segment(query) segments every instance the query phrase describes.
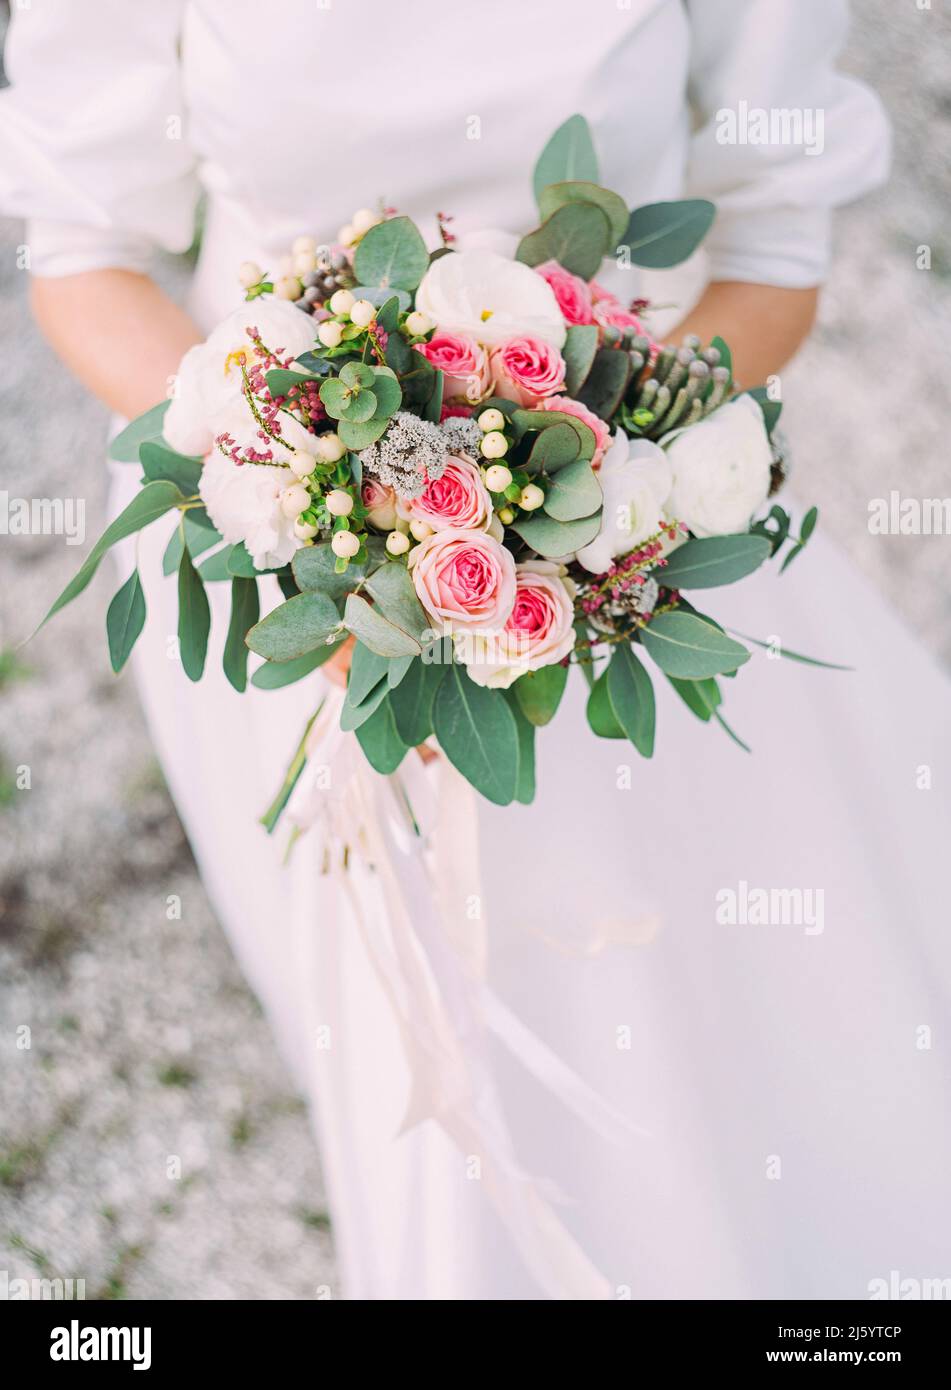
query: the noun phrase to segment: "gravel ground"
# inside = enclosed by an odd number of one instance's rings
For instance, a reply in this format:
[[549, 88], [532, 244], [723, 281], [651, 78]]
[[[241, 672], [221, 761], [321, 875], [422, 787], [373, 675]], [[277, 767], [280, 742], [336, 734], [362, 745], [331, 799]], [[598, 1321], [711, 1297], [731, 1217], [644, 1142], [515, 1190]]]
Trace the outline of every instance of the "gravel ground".
[[[58, 618], [56, 631], [15, 656], [12, 649], [75, 567], [80, 552], [52, 536], [4, 542], [0, 587], [0, 1277], [83, 1276], [88, 1298], [314, 1298], [334, 1289], [334, 1269], [319, 1170], [305, 1115], [211, 912], [147, 740], [131, 682], [111, 676], [103, 639], [106, 585]], [[939, 1], [922, 12], [909, 0], [864, 0], [845, 64], [881, 90], [896, 124], [897, 172], [889, 188], [840, 216], [835, 266], [815, 336], [782, 382], [800, 492], [820, 505], [822, 520], [934, 651], [951, 660], [951, 597], [947, 537], [871, 537], [867, 530], [868, 500], [900, 487], [918, 497], [948, 494], [946, 353], [951, 256], [945, 158], [951, 139], [951, 63]], [[90, 536], [98, 532], [106, 491], [101, 457], [106, 412], [63, 375], [28, 323], [25, 275], [14, 267], [20, 228], [0, 227], [0, 298], [8, 311], [2, 409], [4, 446], [0, 482], [12, 495], [83, 496]], [[36, 412], [37, 382], [57, 382], [44, 410]], [[916, 269], [916, 250], [931, 246], [932, 270]], [[170, 893], [182, 898], [181, 920], [167, 920]], [[168, 283], [181, 284], [183, 267], [168, 265]]]

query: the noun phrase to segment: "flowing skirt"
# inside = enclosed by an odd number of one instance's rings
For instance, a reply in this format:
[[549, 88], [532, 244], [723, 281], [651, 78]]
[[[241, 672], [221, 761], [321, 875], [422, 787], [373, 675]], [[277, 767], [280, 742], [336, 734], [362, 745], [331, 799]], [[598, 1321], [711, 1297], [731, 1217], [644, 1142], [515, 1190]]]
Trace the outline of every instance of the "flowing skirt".
[[[328, 873], [320, 828], [299, 841], [284, 866], [285, 835], [268, 836], [258, 822], [326, 685], [319, 673], [285, 690], [234, 692], [221, 674], [228, 585], [212, 585], [212, 633], [205, 679], [191, 686], [175, 656], [176, 583], [160, 576], [168, 519], [143, 533], [139, 558], [150, 614], [133, 663], [157, 751], [218, 916], [309, 1103], [324, 1164], [344, 1297], [367, 1299], [585, 1298], [586, 1281], [566, 1274], [580, 1252], [604, 1281], [595, 1297], [873, 1297], [891, 1278], [943, 1278], [951, 1267], [948, 867], [951, 749], [948, 681], [882, 602], [820, 535], [785, 576], [762, 573], [716, 593], [708, 608], [736, 631], [855, 668], [851, 672], [814, 669], [758, 649], [737, 680], [725, 680], [724, 715], [754, 751], [745, 753], [717, 727], [700, 724], [659, 677], [657, 755], [646, 763], [628, 743], [596, 740], [584, 723], [585, 680], [572, 671], [562, 710], [537, 739], [538, 795], [532, 807], [473, 804], [481, 867], [459, 885], [487, 933], [487, 975], [493, 997], [632, 1125], [631, 1133], [609, 1136], [580, 1117], [493, 1037], [481, 1058], [522, 1175], [531, 1174], [565, 1237], [529, 1252], [472, 1151], [433, 1117], [403, 1125], [413, 1090], [412, 1054], [371, 945], [394, 911], [386, 883], [353, 855], [345, 875]], [[137, 468], [114, 464], [113, 509], [134, 495]], [[131, 541], [118, 554], [123, 579], [133, 564]]]

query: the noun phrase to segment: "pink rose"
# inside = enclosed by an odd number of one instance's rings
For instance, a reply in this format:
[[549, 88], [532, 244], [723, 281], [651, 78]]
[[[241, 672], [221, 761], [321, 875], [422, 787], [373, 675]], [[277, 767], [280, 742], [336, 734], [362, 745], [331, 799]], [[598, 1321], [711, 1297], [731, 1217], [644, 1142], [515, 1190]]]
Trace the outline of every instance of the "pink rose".
[[458, 529], [486, 529], [493, 515], [492, 500], [484, 484], [480, 468], [473, 460], [465, 456], [450, 456], [444, 471], [438, 479], [428, 481], [420, 497], [402, 500], [398, 509], [404, 518], [424, 521], [437, 531], [450, 527]]
[[417, 349], [430, 363], [445, 375], [444, 392], [447, 399], [460, 397], [474, 404], [486, 398], [491, 388], [491, 376], [488, 357], [484, 348], [467, 335], [438, 332], [429, 342], [418, 344]]
[[436, 532], [411, 551], [409, 561], [416, 592], [424, 608], [436, 627], [445, 632], [497, 632], [503, 628], [512, 611], [516, 595], [516, 572], [513, 557], [503, 546], [484, 531], [447, 529]]
[[573, 650], [575, 642], [573, 588], [562, 576], [562, 566], [542, 560], [535, 560], [517, 565], [515, 602], [502, 632], [488, 636], [466, 634], [458, 645], [469, 675], [475, 683], [492, 688], [507, 688], [523, 674], [562, 661]]
[[566, 370], [565, 362], [557, 349], [537, 338], [524, 336], [510, 339], [493, 350], [490, 357], [495, 393], [513, 401], [526, 408], [532, 408], [542, 399], [563, 390]]
[[593, 468], [598, 468], [610, 441], [610, 427], [581, 402], [567, 396], [552, 396], [538, 403], [537, 409], [552, 411], [558, 411], [575, 417], [591, 428], [596, 438], [596, 446], [591, 462]]
[[594, 322], [591, 290], [584, 280], [566, 270], [556, 260], [549, 260], [535, 267], [536, 272], [548, 283], [554, 294], [566, 323], [570, 325], [585, 325]]
[[392, 530], [396, 524], [397, 517], [396, 508], [396, 495], [393, 489], [373, 477], [365, 477], [361, 489], [361, 501], [367, 509], [367, 519], [371, 525], [381, 530]]
[[622, 330], [630, 329], [649, 337], [650, 336], [637, 316], [625, 308], [619, 299], [612, 293], [592, 280], [591, 287], [593, 306], [593, 320], [601, 327], [613, 326]]

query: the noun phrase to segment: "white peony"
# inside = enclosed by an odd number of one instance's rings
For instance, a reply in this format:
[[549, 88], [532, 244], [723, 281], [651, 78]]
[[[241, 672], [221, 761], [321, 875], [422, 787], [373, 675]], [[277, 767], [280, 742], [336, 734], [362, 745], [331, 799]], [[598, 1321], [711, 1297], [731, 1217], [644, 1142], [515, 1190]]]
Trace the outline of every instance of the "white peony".
[[628, 553], [657, 533], [665, 523], [664, 508], [671, 487], [672, 475], [670, 464], [664, 452], [658, 445], [646, 440], [630, 441], [623, 431], [618, 429], [597, 474], [603, 494], [601, 530], [596, 538], [577, 552], [577, 561], [594, 574], [606, 573], [614, 558]]
[[496, 344], [518, 336], [536, 336], [559, 350], [565, 342], [566, 327], [556, 299], [548, 284], [528, 266], [489, 250], [478, 249], [448, 253], [434, 262], [426, 273], [416, 293], [416, 308], [428, 314], [443, 331], [470, 335], [483, 344]]
[[215, 449], [206, 460], [202, 469], [199, 492], [214, 525], [226, 541], [233, 544], [244, 543], [258, 569], [278, 568], [288, 562], [300, 544], [293, 531], [294, 520], [283, 515], [280, 504], [281, 493], [295, 480], [288, 468], [250, 463], [239, 465]]
[[255, 353], [246, 331], [256, 327], [265, 345], [274, 352], [294, 359], [315, 345], [314, 320], [284, 300], [262, 299], [244, 305], [223, 321], [204, 342], [188, 350], [178, 368], [176, 390], [163, 422], [163, 435], [172, 448], [191, 456], [205, 456], [212, 448], [215, 437], [226, 430], [239, 438], [257, 428], [244, 398], [241, 367], [236, 355], [239, 351]]
[[669, 515], [684, 523], [698, 538], [746, 532], [752, 517], [769, 495], [772, 451], [760, 406], [750, 395], [743, 395], [714, 412], [708, 419], [673, 436], [665, 451], [673, 472], [673, 485], [667, 505]]

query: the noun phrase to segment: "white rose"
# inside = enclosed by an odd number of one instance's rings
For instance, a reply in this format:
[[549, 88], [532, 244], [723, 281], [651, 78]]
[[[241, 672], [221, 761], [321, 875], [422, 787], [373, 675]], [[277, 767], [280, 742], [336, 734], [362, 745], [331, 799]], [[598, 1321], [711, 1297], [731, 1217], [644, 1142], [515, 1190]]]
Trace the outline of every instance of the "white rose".
[[524, 335], [536, 337], [560, 349], [565, 341], [566, 327], [556, 299], [548, 284], [528, 266], [487, 249], [447, 253], [434, 262], [426, 273], [416, 293], [416, 308], [427, 314], [443, 331], [470, 335], [483, 344], [493, 344]]
[[596, 538], [577, 552], [577, 561], [594, 574], [606, 573], [614, 558], [628, 553], [657, 533], [665, 523], [664, 506], [671, 488], [672, 475], [669, 461], [660, 446], [646, 440], [631, 440], [619, 429], [602, 462], [598, 475], [603, 495], [601, 530]]
[[288, 563], [300, 543], [293, 534], [294, 519], [284, 516], [280, 504], [280, 495], [295, 479], [287, 468], [249, 463], [238, 465], [215, 449], [204, 462], [199, 487], [199, 493], [213, 523], [226, 542], [234, 544], [244, 543], [258, 569], [276, 568]]
[[206, 341], [188, 350], [177, 372], [176, 390], [164, 419], [163, 436], [173, 448], [187, 455], [204, 456], [212, 449], [215, 437], [226, 430], [239, 437], [257, 428], [243, 395], [243, 379], [237, 353], [255, 354], [246, 329], [256, 327], [266, 348], [294, 359], [315, 345], [314, 321], [286, 301], [262, 299], [243, 305], [215, 328]]
[[687, 526], [698, 538], [746, 532], [752, 517], [769, 495], [772, 452], [760, 406], [750, 395], [743, 395], [714, 412], [708, 419], [675, 435], [665, 449], [673, 472], [673, 486], [666, 506], [669, 515]]

